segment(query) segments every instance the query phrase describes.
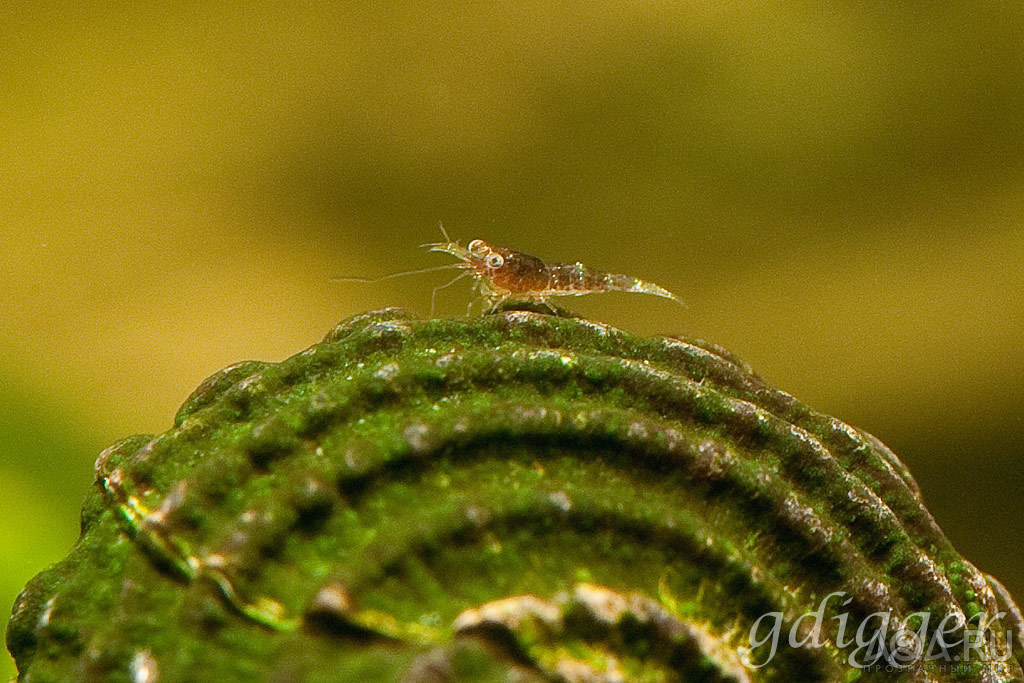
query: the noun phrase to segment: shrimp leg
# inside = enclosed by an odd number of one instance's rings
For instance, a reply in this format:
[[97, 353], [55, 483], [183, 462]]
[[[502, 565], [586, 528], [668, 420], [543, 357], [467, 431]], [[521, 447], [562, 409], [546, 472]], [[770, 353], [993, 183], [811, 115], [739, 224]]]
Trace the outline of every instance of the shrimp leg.
[[465, 277], [471, 274], [472, 271], [466, 270], [445, 284], [433, 288], [431, 298], [430, 317], [432, 318], [434, 314], [435, 304], [435, 298], [438, 291], [442, 289], [446, 288]]

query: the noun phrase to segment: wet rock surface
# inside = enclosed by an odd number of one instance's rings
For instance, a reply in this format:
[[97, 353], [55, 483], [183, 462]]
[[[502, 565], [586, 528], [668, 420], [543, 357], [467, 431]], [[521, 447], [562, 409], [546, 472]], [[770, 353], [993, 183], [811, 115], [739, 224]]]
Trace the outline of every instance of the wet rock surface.
[[[956, 552], [928, 513], [910, 473], [880, 441], [765, 384], [745, 364], [711, 343], [673, 338], [640, 338], [596, 322], [510, 307], [478, 318], [416, 320], [393, 308], [344, 321], [320, 343], [280, 363], [243, 362], [210, 377], [182, 406], [169, 432], [125, 438], [97, 458], [95, 488], [83, 507], [81, 539], [65, 560], [34, 578], [17, 601], [6, 638], [24, 680], [187, 680], [201, 671], [209, 680], [699, 680], [703, 681], [1022, 680], [1021, 614], [1006, 591]], [[865, 617], [889, 613], [930, 635], [940, 621], [1001, 620], [970, 664], [938, 659], [897, 671], [851, 665], [858, 643], [844, 642], [838, 616], [848, 614], [847, 642]], [[768, 613], [778, 613], [783, 642], [792, 628], [821, 647], [750, 647], [751, 626]], [[836, 592], [818, 628], [805, 616]]]

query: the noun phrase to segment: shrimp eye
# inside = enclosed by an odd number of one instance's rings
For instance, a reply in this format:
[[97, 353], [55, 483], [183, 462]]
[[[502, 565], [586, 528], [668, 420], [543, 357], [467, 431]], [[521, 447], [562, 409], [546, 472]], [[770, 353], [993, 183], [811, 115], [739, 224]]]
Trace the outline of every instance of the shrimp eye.
[[483, 240], [475, 239], [468, 244], [468, 250], [475, 255], [481, 255], [486, 254], [489, 250], [488, 245]]
[[492, 253], [486, 260], [486, 264], [489, 268], [496, 269], [501, 267], [504, 263], [504, 259], [501, 255], [496, 253]]

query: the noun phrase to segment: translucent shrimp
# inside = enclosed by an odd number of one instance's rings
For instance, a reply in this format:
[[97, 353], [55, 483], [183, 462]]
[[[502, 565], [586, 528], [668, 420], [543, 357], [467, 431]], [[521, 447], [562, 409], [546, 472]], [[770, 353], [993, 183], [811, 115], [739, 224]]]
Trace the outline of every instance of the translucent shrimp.
[[490, 305], [488, 310], [493, 311], [507, 300], [533, 301], [549, 306], [547, 298], [558, 296], [579, 296], [587, 294], [616, 291], [655, 295], [683, 304], [672, 292], [653, 283], [626, 275], [609, 273], [592, 268], [578, 262], [571, 264], [548, 264], [534, 256], [507, 248], [494, 246], [476, 238], [465, 247], [450, 239], [442, 227], [446, 242], [423, 245], [433, 251], [447, 253], [459, 259], [461, 263], [456, 265], [466, 269], [474, 278], [481, 293]]
[[465, 247], [450, 238], [442, 226], [440, 227], [446, 241], [421, 245], [433, 252], [447, 253], [459, 259], [459, 263], [450, 264], [391, 274], [374, 280], [341, 277], [341, 281], [373, 282], [412, 274], [450, 269], [463, 270], [454, 279], [433, 289], [431, 297], [431, 316], [434, 309], [434, 302], [437, 292], [468, 276], [472, 276], [478, 289], [488, 304], [488, 312], [494, 312], [507, 300], [535, 302], [553, 308], [547, 301], [548, 297], [573, 296], [614, 291], [648, 294], [665, 298], [684, 305], [672, 292], [653, 283], [626, 275], [610, 273], [591, 268], [579, 262], [570, 264], [548, 264], [534, 256], [507, 248], [494, 246], [475, 238]]

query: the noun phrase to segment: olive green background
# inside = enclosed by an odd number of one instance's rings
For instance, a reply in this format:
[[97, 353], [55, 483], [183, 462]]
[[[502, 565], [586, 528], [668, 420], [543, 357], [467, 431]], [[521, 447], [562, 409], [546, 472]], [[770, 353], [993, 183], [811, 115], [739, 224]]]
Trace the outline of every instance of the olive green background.
[[[169, 428], [175, 408], [205, 376], [237, 360], [283, 358], [318, 340], [337, 320], [356, 312], [397, 304], [427, 316], [431, 290], [448, 277], [437, 272], [370, 284], [330, 282], [333, 276], [377, 276], [446, 262], [417, 246], [439, 238], [438, 221], [462, 241], [479, 237], [554, 261], [574, 261], [650, 279], [681, 295], [688, 309], [651, 297], [613, 293], [566, 302], [574, 311], [638, 333], [695, 335], [724, 345], [754, 365], [768, 380], [814, 406], [878, 435], [908, 463], [940, 523], [963, 553], [1024, 597], [1020, 542], [1024, 534], [1024, 295], [1024, 4], [1017, 2], [688, 2], [289, 3], [5, 3], [0, 12], [0, 513], [0, 602], [6, 610], [29, 577], [64, 555], [76, 538], [78, 512], [98, 451], [121, 436]], [[462, 315], [471, 294], [463, 282], [439, 293], [438, 314]], [[5, 654], [0, 679], [15, 671]]]

